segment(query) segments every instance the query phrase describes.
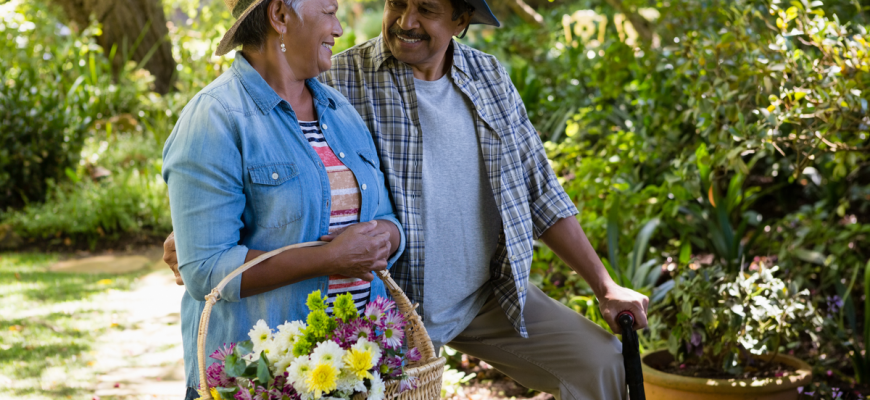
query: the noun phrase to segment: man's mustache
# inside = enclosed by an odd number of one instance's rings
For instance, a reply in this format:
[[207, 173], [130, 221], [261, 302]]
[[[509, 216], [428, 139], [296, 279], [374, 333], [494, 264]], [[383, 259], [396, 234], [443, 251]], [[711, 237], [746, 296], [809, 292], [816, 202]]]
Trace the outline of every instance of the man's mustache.
[[400, 28], [394, 25], [388, 29], [388, 32], [393, 35], [399, 35], [406, 38], [413, 39], [427, 40], [430, 39], [430, 36], [424, 33], [417, 33], [413, 31], [407, 31]]

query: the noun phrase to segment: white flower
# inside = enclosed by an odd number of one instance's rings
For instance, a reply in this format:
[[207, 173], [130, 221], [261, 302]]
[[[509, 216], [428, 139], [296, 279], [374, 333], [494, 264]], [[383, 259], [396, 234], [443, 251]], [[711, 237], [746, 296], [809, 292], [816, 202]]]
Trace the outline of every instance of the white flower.
[[365, 392], [366, 390], [365, 384], [363, 379], [359, 379], [355, 374], [348, 370], [342, 369], [339, 376], [337, 384], [337, 390], [350, 393], [357, 392]]
[[291, 322], [287, 322], [284, 324], [278, 326], [278, 331], [276, 335], [275, 334], [275, 339], [280, 342], [295, 342], [298, 336], [302, 335], [302, 330], [305, 329], [305, 324], [300, 321], [295, 321]]
[[371, 387], [368, 393], [367, 400], [383, 400], [385, 393], [385, 385], [378, 372], [374, 372], [373, 377], [370, 381]]
[[312, 364], [308, 356], [303, 356], [294, 359], [286, 370], [288, 373], [288, 380], [294, 387], [298, 393], [303, 394], [308, 392], [307, 380], [312, 370]]
[[343, 359], [345, 351], [335, 342], [330, 340], [319, 343], [318, 345], [311, 354], [311, 359], [314, 364], [327, 363], [332, 364], [335, 368], [340, 369], [344, 368], [344, 363]]
[[270, 359], [272, 362], [272, 371], [274, 375], [280, 374], [287, 370], [288, 368], [296, 358], [290, 352], [289, 356], [276, 356], [275, 359]]
[[380, 346], [373, 342], [368, 341], [366, 338], [360, 338], [355, 344], [350, 347], [353, 349], [372, 353], [372, 363], [377, 365], [380, 360], [382, 353]]
[[264, 320], [260, 319], [249, 332], [248, 334], [253, 344], [253, 349], [255, 353], [259, 354], [271, 340], [272, 335], [271, 330]]
[[282, 354], [278, 349], [278, 347], [275, 341], [270, 339], [263, 344], [261, 351], [265, 353], [266, 357], [270, 362], [274, 359], [281, 358]]

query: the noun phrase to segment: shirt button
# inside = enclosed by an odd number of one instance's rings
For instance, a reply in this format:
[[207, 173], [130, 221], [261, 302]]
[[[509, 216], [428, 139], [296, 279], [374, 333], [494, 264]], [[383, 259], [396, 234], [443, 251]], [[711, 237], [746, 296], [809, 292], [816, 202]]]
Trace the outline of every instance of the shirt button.
[[272, 178], [273, 180], [277, 180], [279, 177], [278, 173], [276, 172], [272, 174]]
[[518, 290], [520, 293], [524, 292], [524, 286], [520, 286], [519, 285]]
[[366, 184], [362, 184], [362, 189], [365, 190], [367, 189], [367, 185]]
[[341, 152], [339, 154], [340, 158], [345, 158], [345, 153]]
[[321, 126], [323, 130], [327, 130], [328, 128], [327, 124], [323, 123]]

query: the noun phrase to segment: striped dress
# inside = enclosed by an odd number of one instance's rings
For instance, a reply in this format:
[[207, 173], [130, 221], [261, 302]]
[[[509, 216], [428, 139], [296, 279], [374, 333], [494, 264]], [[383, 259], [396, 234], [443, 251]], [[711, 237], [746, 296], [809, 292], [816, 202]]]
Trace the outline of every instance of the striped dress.
[[[303, 134], [320, 158], [328, 174], [331, 193], [331, 205], [329, 225], [329, 233], [336, 233], [353, 224], [359, 222], [361, 199], [357, 181], [352, 171], [344, 165], [328, 145], [321, 131], [317, 121], [300, 121], [299, 123]], [[350, 278], [339, 275], [331, 275], [329, 278], [327, 295], [328, 313], [332, 315], [332, 304], [338, 294], [352, 293], [357, 308], [361, 313], [364, 309], [370, 295], [370, 283], [357, 278]]]

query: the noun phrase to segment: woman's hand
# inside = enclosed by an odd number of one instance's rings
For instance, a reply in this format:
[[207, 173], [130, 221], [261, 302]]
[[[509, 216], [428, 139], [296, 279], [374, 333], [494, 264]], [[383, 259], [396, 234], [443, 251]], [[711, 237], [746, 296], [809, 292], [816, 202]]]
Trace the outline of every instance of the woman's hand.
[[374, 279], [373, 271], [385, 270], [387, 266], [387, 260], [391, 253], [390, 231], [375, 233], [378, 224], [375, 220], [350, 226], [336, 236], [328, 235], [320, 239], [331, 242], [326, 246], [330, 251], [333, 269], [333, 273], [349, 277], [353, 277], [369, 281]]

